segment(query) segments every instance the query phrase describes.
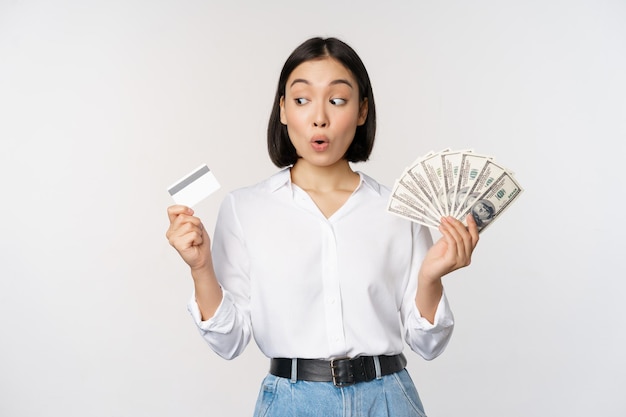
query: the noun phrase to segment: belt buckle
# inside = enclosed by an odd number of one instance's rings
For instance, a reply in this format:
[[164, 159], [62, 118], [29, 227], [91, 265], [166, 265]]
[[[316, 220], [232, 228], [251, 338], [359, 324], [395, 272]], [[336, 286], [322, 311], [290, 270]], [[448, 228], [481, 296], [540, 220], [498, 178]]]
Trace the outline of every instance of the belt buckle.
[[[349, 357], [344, 357], [340, 358], [335, 358], [330, 361], [332, 380], [334, 386], [340, 388], [350, 386], [356, 384], [354, 377], [353, 366], [351, 361]], [[347, 380], [341, 380], [347, 375]], [[342, 369], [344, 374], [342, 378], [342, 376]]]

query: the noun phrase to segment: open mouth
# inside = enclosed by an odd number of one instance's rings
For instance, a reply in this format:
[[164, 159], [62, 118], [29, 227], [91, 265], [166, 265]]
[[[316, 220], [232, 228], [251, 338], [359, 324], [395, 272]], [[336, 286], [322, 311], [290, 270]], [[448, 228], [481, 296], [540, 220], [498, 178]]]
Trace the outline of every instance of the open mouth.
[[313, 138], [311, 141], [311, 145], [313, 149], [319, 152], [323, 151], [327, 149], [329, 145], [329, 142], [327, 138]]
[[328, 143], [329, 141], [327, 137], [323, 135], [316, 135], [311, 138], [311, 142], [314, 143], [319, 144]]

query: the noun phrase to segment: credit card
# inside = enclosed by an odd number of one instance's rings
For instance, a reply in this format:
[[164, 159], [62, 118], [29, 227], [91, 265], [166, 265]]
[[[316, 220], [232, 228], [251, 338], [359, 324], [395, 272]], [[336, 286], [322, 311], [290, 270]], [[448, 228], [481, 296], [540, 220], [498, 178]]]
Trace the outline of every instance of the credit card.
[[183, 205], [191, 207], [203, 200], [221, 187], [214, 175], [205, 163], [169, 187], [168, 192], [174, 200], [176, 204]]

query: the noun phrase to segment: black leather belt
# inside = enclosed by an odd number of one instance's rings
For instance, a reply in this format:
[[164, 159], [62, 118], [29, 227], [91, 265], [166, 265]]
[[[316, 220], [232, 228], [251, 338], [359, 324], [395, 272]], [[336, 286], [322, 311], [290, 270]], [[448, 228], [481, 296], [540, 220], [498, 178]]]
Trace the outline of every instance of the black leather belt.
[[[376, 379], [376, 366], [374, 356], [362, 356], [353, 359], [345, 358], [334, 359], [329, 361], [310, 359], [296, 359], [296, 380], [302, 380], [320, 382], [331, 382], [338, 387], [350, 386], [356, 383], [370, 381]], [[395, 373], [405, 368], [407, 361], [403, 354], [389, 356], [378, 356], [380, 364], [380, 375], [383, 376]], [[271, 358], [270, 374], [284, 378], [292, 378], [293, 359], [285, 358]]]

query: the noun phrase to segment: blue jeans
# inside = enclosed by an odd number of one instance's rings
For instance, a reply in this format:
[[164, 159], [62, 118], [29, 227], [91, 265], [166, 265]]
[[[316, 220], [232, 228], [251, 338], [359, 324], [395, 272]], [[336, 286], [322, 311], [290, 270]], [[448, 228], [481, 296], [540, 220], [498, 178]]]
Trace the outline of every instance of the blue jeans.
[[412, 380], [405, 369], [394, 374], [388, 375], [372, 381], [359, 383], [351, 386], [340, 388], [335, 387], [331, 382], [315, 382], [301, 381], [293, 382], [289, 379], [277, 377], [270, 374], [263, 381], [255, 409], [254, 417], [425, 417], [422, 404]]

